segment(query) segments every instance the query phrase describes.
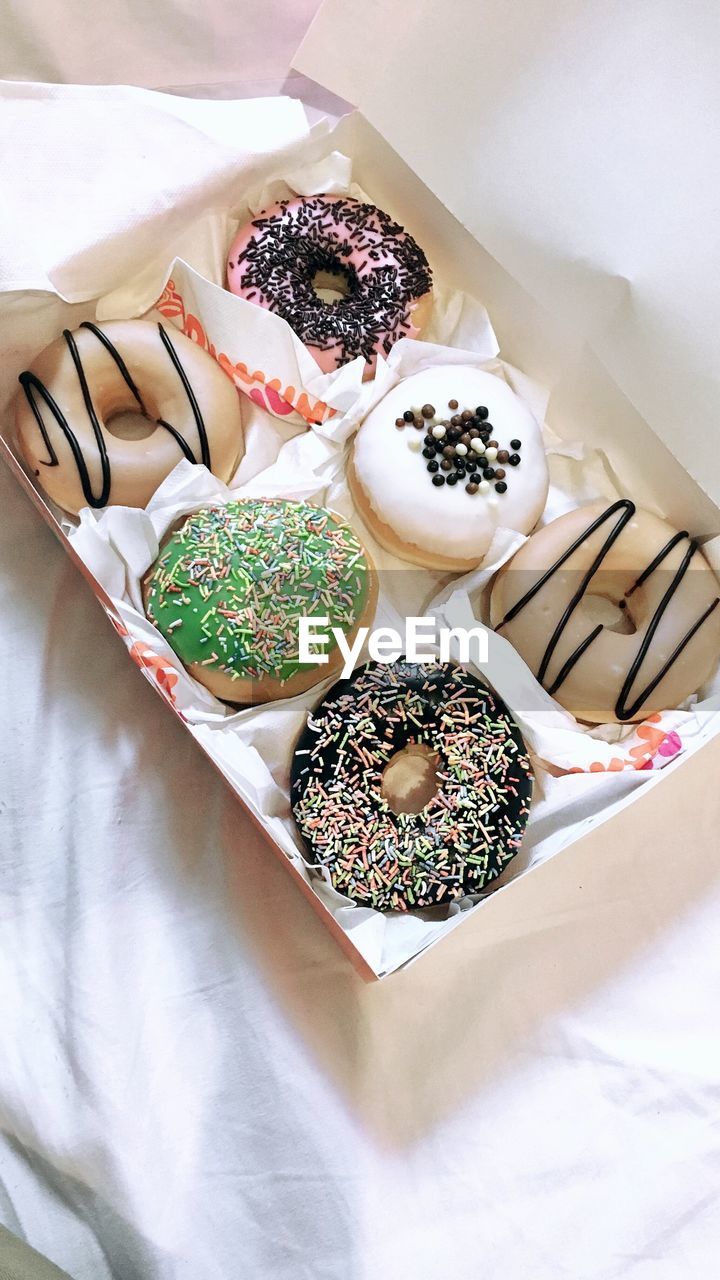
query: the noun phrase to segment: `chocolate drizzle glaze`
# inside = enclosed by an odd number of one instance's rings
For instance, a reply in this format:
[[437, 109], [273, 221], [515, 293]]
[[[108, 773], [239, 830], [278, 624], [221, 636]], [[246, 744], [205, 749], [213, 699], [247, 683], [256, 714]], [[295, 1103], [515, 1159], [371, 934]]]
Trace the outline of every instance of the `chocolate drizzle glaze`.
[[[107, 505], [111, 487], [111, 468], [101, 424], [97, 416], [77, 344], [72, 332], [65, 328], [62, 335], [68, 347], [78, 378], [87, 412], [91, 423], [100, 461], [102, 481], [99, 494], [94, 494], [85, 458], [78, 440], [64, 414], [46, 386], [32, 371], [25, 371], [19, 375], [19, 381], [27, 398], [48, 453], [48, 459], [40, 464], [51, 468], [60, 464], [50, 439], [37, 400], [42, 399], [68, 442], [77, 467], [85, 499], [89, 506], [99, 509]], [[201, 461], [206, 467], [211, 468], [210, 450], [204, 421], [192, 387], [175, 349], [163, 325], [159, 322], [158, 329], [163, 345], [181, 381], [188, 398], [195, 422], [200, 443]], [[142, 415], [150, 418], [140, 392], [121, 354], [103, 331], [91, 322], [83, 322], [81, 327], [90, 331], [108, 352], [133, 396]], [[187, 460], [194, 464], [198, 462], [193, 451], [179, 431], [163, 418], [153, 420], [170, 433]]]
[[[262, 296], [273, 311], [283, 317], [302, 341], [324, 351], [338, 345], [344, 363], [360, 355], [369, 361], [380, 347], [387, 354], [395, 342], [410, 330], [409, 305], [431, 290], [433, 278], [425, 255], [412, 237], [384, 212], [372, 205], [349, 198], [308, 197], [305, 201], [280, 201], [279, 212], [257, 218], [252, 224], [257, 232], [236, 259], [231, 259], [229, 266], [240, 268], [239, 285]], [[319, 271], [337, 273], [347, 280], [348, 295], [330, 304], [318, 296], [312, 282]], [[364, 255], [359, 276], [349, 260], [356, 253]], [[349, 230], [346, 239], [332, 234], [338, 223]], [[255, 293], [245, 293], [250, 301]], [[363, 270], [369, 262], [372, 270]]]
[[[687, 632], [660, 670], [643, 688], [632, 703], [628, 705], [631, 692], [664, 614], [682, 581], [698, 546], [685, 530], [675, 534], [642, 572], [624, 596], [623, 603], [647, 580], [678, 544], [688, 539], [688, 546], [681, 562], [651, 619], [624, 681], [614, 709], [617, 720], [623, 722], [633, 719], [642, 705], [653, 692], [703, 624], [720, 603], [720, 597], [713, 601]], [[618, 517], [565, 609], [545, 649], [536, 678], [542, 686], [555, 650], [573, 613], [608, 553], [636, 511], [635, 503], [628, 499], [621, 499], [607, 507], [563, 553], [558, 559], [511, 608], [495, 628], [496, 633], [514, 619], [573, 554], [599, 529], [614, 516]], [[559, 689], [573, 668], [604, 628], [603, 624], [598, 624], [569, 656], [546, 691], [552, 696]]]

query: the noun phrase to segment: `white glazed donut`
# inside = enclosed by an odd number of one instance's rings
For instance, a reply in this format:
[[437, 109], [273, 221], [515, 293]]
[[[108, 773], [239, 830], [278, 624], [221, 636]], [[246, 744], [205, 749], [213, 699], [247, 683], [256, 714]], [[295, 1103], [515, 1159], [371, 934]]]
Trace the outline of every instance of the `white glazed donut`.
[[514, 646], [548, 692], [579, 719], [597, 723], [638, 721], [653, 713], [678, 706], [713, 674], [720, 656], [720, 583], [694, 541], [653, 514], [639, 509], [627, 498], [609, 505], [602, 501], [570, 512], [535, 533], [500, 572], [493, 587], [491, 610], [492, 626]]
[[534, 527], [544, 508], [548, 489], [548, 471], [540, 428], [529, 410], [501, 377], [470, 366], [438, 366], [414, 375], [394, 387], [364, 420], [355, 439], [349, 477], [354, 500], [377, 541], [400, 558], [437, 570], [466, 571], [481, 565], [498, 526], [527, 533]]
[[[207, 353], [172, 327], [134, 319], [96, 326], [87, 322], [74, 332], [67, 331], [42, 351], [19, 379], [22, 389], [17, 398], [15, 418], [17, 443], [23, 458], [49, 497], [66, 511], [77, 514], [85, 505], [98, 509], [110, 504], [143, 507], [181, 458], [206, 465], [220, 480], [229, 481], [245, 451], [239, 396], [232, 382]], [[139, 439], [115, 434], [109, 423], [124, 412], [144, 416], [155, 428]]]

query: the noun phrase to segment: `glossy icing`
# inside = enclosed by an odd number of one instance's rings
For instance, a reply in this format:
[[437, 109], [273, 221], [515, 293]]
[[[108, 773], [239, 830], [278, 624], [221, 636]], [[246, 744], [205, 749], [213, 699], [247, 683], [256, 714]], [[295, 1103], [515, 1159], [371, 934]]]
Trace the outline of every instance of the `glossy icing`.
[[[499, 376], [469, 366], [437, 366], [412, 376], [394, 387], [365, 419], [356, 435], [353, 452], [353, 470], [371, 517], [390, 527], [402, 544], [406, 558], [413, 560], [413, 548], [459, 561], [480, 564], [499, 525], [527, 534], [543, 512], [548, 490], [548, 471], [540, 428], [526, 405]], [[436, 410], [433, 420], [452, 417], [464, 407], [485, 407], [499, 451], [511, 452], [511, 440], [520, 439], [521, 466], [505, 467], [507, 492], [497, 494], [492, 481], [480, 482], [474, 495], [465, 491], [465, 482], [437, 488], [429, 481], [428, 464], [419, 446], [427, 427], [398, 429], [395, 424], [411, 406], [419, 412], [426, 403]], [[478, 474], [482, 474], [483, 457], [470, 448], [466, 456], [477, 458]], [[457, 401], [458, 410], [449, 408], [450, 400]], [[489, 456], [494, 467], [496, 451]]]
[[[291, 792], [295, 820], [308, 845], [311, 864], [327, 868], [334, 887], [357, 904], [383, 911], [406, 911], [444, 903], [488, 887], [519, 849], [528, 815], [532, 789], [532, 772], [520, 731], [502, 702], [464, 669], [452, 663], [417, 664], [399, 660], [388, 665], [369, 663], [335, 685], [310, 716], [293, 758]], [[419, 812], [393, 812], [383, 792], [383, 775], [390, 761], [406, 749], [425, 749], [438, 759], [436, 792]]]

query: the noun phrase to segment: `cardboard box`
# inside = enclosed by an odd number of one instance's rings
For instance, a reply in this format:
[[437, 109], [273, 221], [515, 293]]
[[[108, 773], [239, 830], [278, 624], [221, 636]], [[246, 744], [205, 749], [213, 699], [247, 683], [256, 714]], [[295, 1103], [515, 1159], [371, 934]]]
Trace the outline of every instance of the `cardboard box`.
[[[601, 441], [626, 493], [662, 508], [671, 521], [711, 540], [720, 536], [720, 465], [710, 429], [718, 399], [706, 337], [717, 303], [703, 253], [717, 235], [709, 217], [680, 237], [677, 219], [687, 205], [688, 142], [696, 124], [684, 108], [668, 115], [661, 154], [639, 152], [646, 163], [636, 170], [637, 148], [618, 144], [640, 120], [655, 120], [664, 96], [665, 47], [638, 71], [628, 93], [606, 96], [619, 71], [595, 55], [602, 32], [616, 49], [598, 4], [573, 5], [562, 16], [562, 41], [555, 45], [558, 17], [546, 4], [522, 18], [490, 2], [479, 11], [469, 0], [454, 5], [458, 22], [448, 26], [441, 6], [414, 4], [411, 25], [407, 7], [378, 2], [360, 24], [356, 8], [328, 0], [296, 56], [296, 68], [362, 108], [343, 119], [321, 146], [351, 155], [354, 177], [378, 203], [397, 215], [425, 248], [437, 273], [487, 304], [506, 359], [552, 389], [547, 421], [561, 437]], [[613, 820], [619, 840], [625, 810], [679, 767], [696, 768], [693, 756], [719, 729], [711, 724], [675, 759], [594, 818], [577, 821], [554, 842], [553, 856], [604, 821]], [[112, 600], [89, 573], [3, 437], [0, 449], [16, 477], [80, 568], [117, 630], [124, 630]], [[387, 976], [373, 968], [278, 846], [269, 842], [364, 978]], [[481, 910], [484, 919], [527, 871], [523, 871], [472, 910], [449, 921], [442, 937]], [[668, 163], [680, 164], [687, 183], [684, 200], [666, 198]], [[578, 140], [592, 137], [592, 172], [578, 161]], [[132, 654], [158, 694], [173, 705], [140, 653]], [[694, 314], [679, 281], [693, 281]], [[564, 78], [551, 74], [560, 48]], [[583, 126], [567, 121], [573, 103]]]

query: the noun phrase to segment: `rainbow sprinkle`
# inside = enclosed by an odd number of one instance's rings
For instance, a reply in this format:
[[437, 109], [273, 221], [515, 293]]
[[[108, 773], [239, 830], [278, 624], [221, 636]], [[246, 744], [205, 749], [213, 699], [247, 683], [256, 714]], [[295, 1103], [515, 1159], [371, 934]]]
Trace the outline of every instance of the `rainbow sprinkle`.
[[[532, 770], [519, 729], [502, 702], [466, 671], [452, 663], [425, 665], [399, 661], [389, 665], [369, 663], [335, 686], [309, 718], [293, 760], [291, 795], [295, 820], [309, 848], [311, 865], [327, 867], [334, 888], [355, 902], [384, 912], [424, 908], [477, 892], [494, 880], [519, 849], [529, 811], [532, 788]], [[383, 771], [393, 756], [409, 745], [423, 745], [440, 758], [438, 793], [417, 813], [394, 813], [382, 794]]]
[[[170, 537], [153, 569], [147, 591], [146, 612], [185, 665], [196, 663], [215, 668], [234, 679], [270, 676], [284, 683], [309, 666], [299, 662], [299, 617], [329, 617], [328, 626], [352, 631], [364, 610], [369, 590], [368, 565], [356, 533], [331, 512], [301, 501], [278, 499], [247, 499], [197, 511]], [[331, 652], [336, 643], [332, 636], [326, 644], [316, 646], [316, 653]]]

